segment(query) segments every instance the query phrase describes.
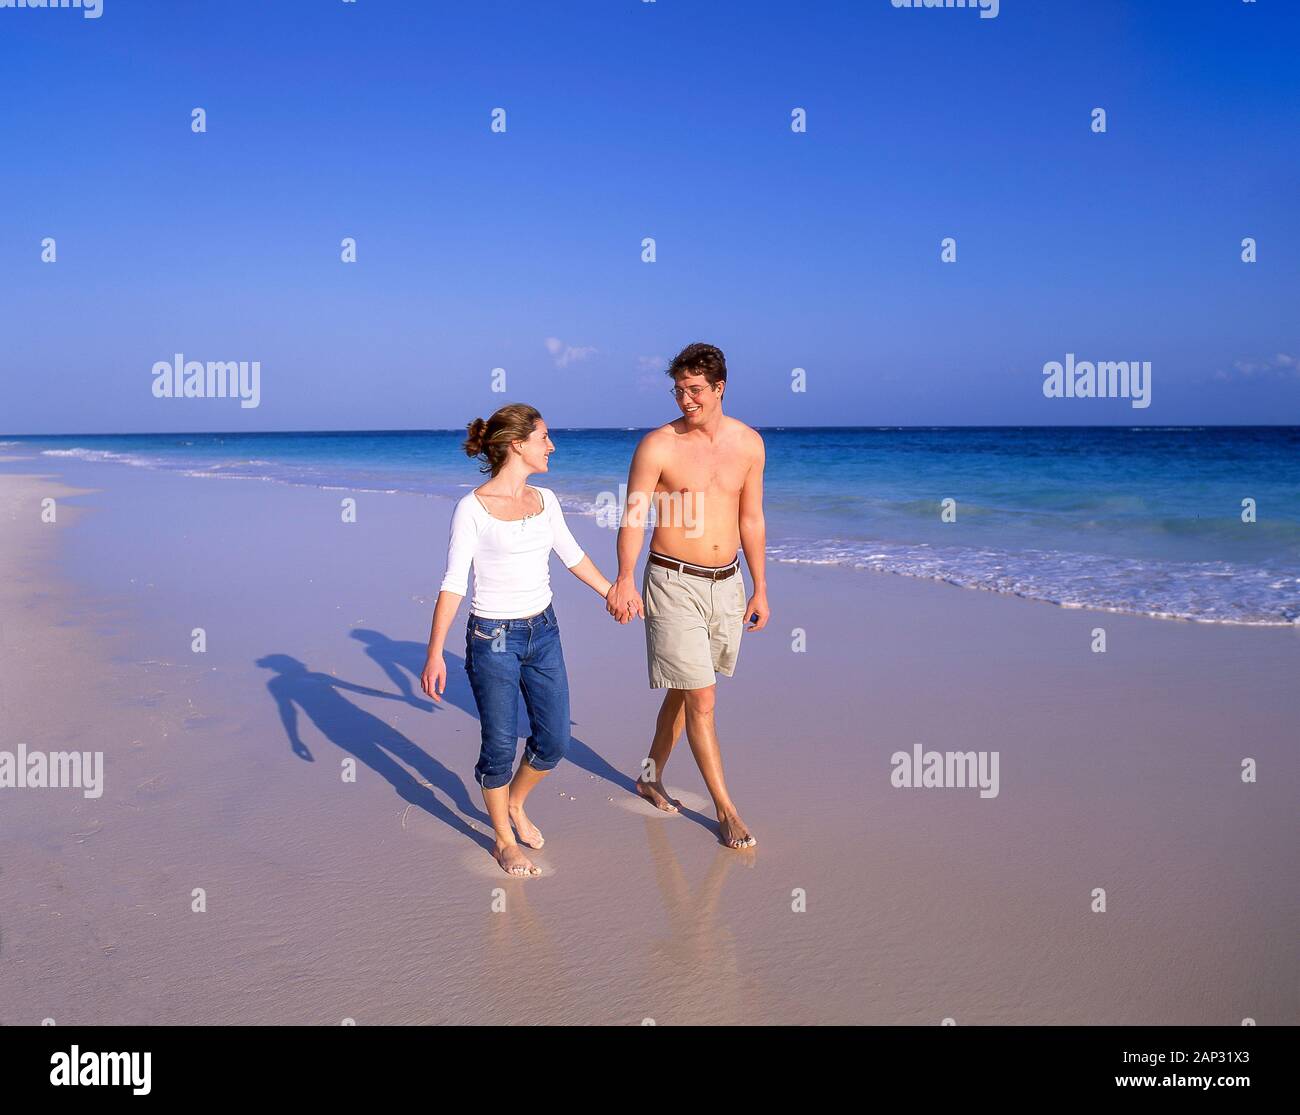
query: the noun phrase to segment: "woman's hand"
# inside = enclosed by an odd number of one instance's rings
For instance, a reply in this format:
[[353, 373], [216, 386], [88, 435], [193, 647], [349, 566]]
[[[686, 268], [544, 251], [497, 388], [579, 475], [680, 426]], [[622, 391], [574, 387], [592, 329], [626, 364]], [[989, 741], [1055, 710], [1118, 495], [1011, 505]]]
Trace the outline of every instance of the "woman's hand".
[[636, 616], [644, 617], [644, 605], [631, 577], [615, 581], [606, 597], [606, 608], [610, 615], [621, 624], [627, 624]]
[[445, 691], [447, 679], [447, 670], [443, 654], [439, 653], [436, 655], [430, 654], [426, 660], [425, 666], [421, 678], [421, 685], [423, 692], [437, 702], [441, 703], [441, 694]]
[[616, 588], [615, 584], [611, 583], [605, 594], [605, 603], [607, 612], [612, 616], [618, 619], [620, 623], [624, 623], [631, 619], [630, 613], [625, 613], [623, 618], [617, 616], [610, 602], [610, 597]]

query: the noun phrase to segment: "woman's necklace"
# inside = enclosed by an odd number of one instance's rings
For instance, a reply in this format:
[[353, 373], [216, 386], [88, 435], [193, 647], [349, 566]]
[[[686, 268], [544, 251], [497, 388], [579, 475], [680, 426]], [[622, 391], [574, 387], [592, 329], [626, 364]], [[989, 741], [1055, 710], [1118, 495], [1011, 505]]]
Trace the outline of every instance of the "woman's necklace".
[[[521, 531], [525, 529], [528, 521], [543, 514], [545, 510], [545, 505], [543, 499], [541, 508], [537, 511], [528, 513], [518, 520], [509, 520], [499, 519], [491, 514], [487, 509], [480, 498], [479, 504], [495, 522], [505, 523], [518, 522], [520, 526]], [[542, 499], [539, 492], [539, 500]]]
[[526, 523], [531, 519], [542, 513], [540, 509], [539, 511], [529, 513], [519, 520], [521, 531], [525, 529]]

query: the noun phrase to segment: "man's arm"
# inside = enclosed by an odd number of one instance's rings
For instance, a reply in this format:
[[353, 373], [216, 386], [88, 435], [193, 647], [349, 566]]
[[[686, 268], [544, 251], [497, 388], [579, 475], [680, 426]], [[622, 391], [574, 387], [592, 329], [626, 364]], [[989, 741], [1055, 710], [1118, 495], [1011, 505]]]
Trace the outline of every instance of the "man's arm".
[[644, 541], [652, 495], [659, 481], [662, 467], [653, 433], [642, 439], [632, 459], [627, 486], [626, 505], [617, 538], [618, 570], [614, 585], [607, 598], [607, 611], [621, 623], [626, 623], [635, 615], [644, 618], [644, 605], [635, 585], [635, 569]]
[[748, 629], [761, 630], [767, 623], [770, 613], [767, 600], [765, 542], [765, 521], [762, 504], [763, 474], [765, 463], [765, 449], [761, 436], [755, 432], [757, 452], [744, 481], [739, 502], [739, 530], [742, 547], [752, 580], [752, 594], [746, 606], [745, 617], [747, 623], [754, 614], [758, 617]]

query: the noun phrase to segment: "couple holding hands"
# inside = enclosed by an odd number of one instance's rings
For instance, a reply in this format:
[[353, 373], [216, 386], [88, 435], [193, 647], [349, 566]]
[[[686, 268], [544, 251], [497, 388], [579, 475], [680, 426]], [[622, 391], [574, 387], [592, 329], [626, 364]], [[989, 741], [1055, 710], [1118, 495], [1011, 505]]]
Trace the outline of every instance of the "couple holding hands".
[[[540, 849], [544, 839], [523, 808], [530, 792], [563, 757], [571, 735], [567, 675], [549, 581], [549, 558], [552, 548], [575, 576], [605, 598], [608, 612], [623, 625], [638, 617], [645, 621], [650, 687], [667, 691], [658, 714], [648, 757], [636, 782], [637, 792], [664, 812], [680, 809], [662, 785], [663, 769], [683, 729], [716, 808], [721, 843], [736, 850], [756, 844], [727, 792], [714, 719], [715, 673], [733, 675], [743, 629], [760, 630], [767, 622], [762, 486], [764, 447], [759, 433], [721, 411], [727, 376], [724, 354], [714, 346], [696, 342], [681, 351], [667, 368], [681, 417], [645, 435], [631, 460], [626, 505], [617, 540], [618, 575], [611, 584], [573, 538], [553, 491], [527, 485], [531, 475], [546, 472], [554, 445], [540, 413], [526, 404], [511, 404], [469, 424], [465, 453], [483, 459], [491, 478], [459, 501], [453, 513], [446, 572], [436, 604], [421, 687], [436, 702], [446, 688], [445, 640], [467, 588], [471, 564], [476, 578], [466, 636], [465, 664], [481, 723], [481, 749], [475, 771], [495, 833], [494, 857], [508, 875], [526, 877], [541, 874], [519, 845]], [[517, 771], [517, 696], [522, 691], [532, 731]], [[633, 579], [653, 501], [657, 512], [640, 594]], [[742, 548], [754, 584], [747, 600], [738, 561]]]

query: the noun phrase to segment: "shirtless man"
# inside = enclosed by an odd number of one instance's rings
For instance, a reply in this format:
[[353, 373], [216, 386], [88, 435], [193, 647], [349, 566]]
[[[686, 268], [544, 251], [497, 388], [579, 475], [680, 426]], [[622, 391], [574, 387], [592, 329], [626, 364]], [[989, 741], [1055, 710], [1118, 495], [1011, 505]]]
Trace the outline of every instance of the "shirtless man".
[[[724, 354], [714, 346], [695, 342], [678, 353], [668, 369], [682, 416], [644, 436], [633, 457], [627, 488], [627, 506], [617, 539], [618, 577], [607, 598], [607, 610], [623, 624], [636, 615], [645, 619], [650, 688], [668, 690], [659, 711], [648, 759], [637, 782], [637, 791], [662, 811], [677, 812], [681, 804], [668, 796], [662, 781], [664, 767], [683, 729], [715, 805], [721, 842], [729, 848], [751, 848], [757, 842], [739, 816], [726, 787], [714, 719], [715, 673], [733, 675], [746, 616], [752, 631], [761, 630], [769, 620], [765, 574], [765, 525], [761, 499], [765, 449], [759, 433], [721, 411], [727, 376]], [[636, 591], [634, 576], [652, 499], [657, 513], [641, 594]], [[746, 601], [737, 550], [742, 549], [754, 586]]]

